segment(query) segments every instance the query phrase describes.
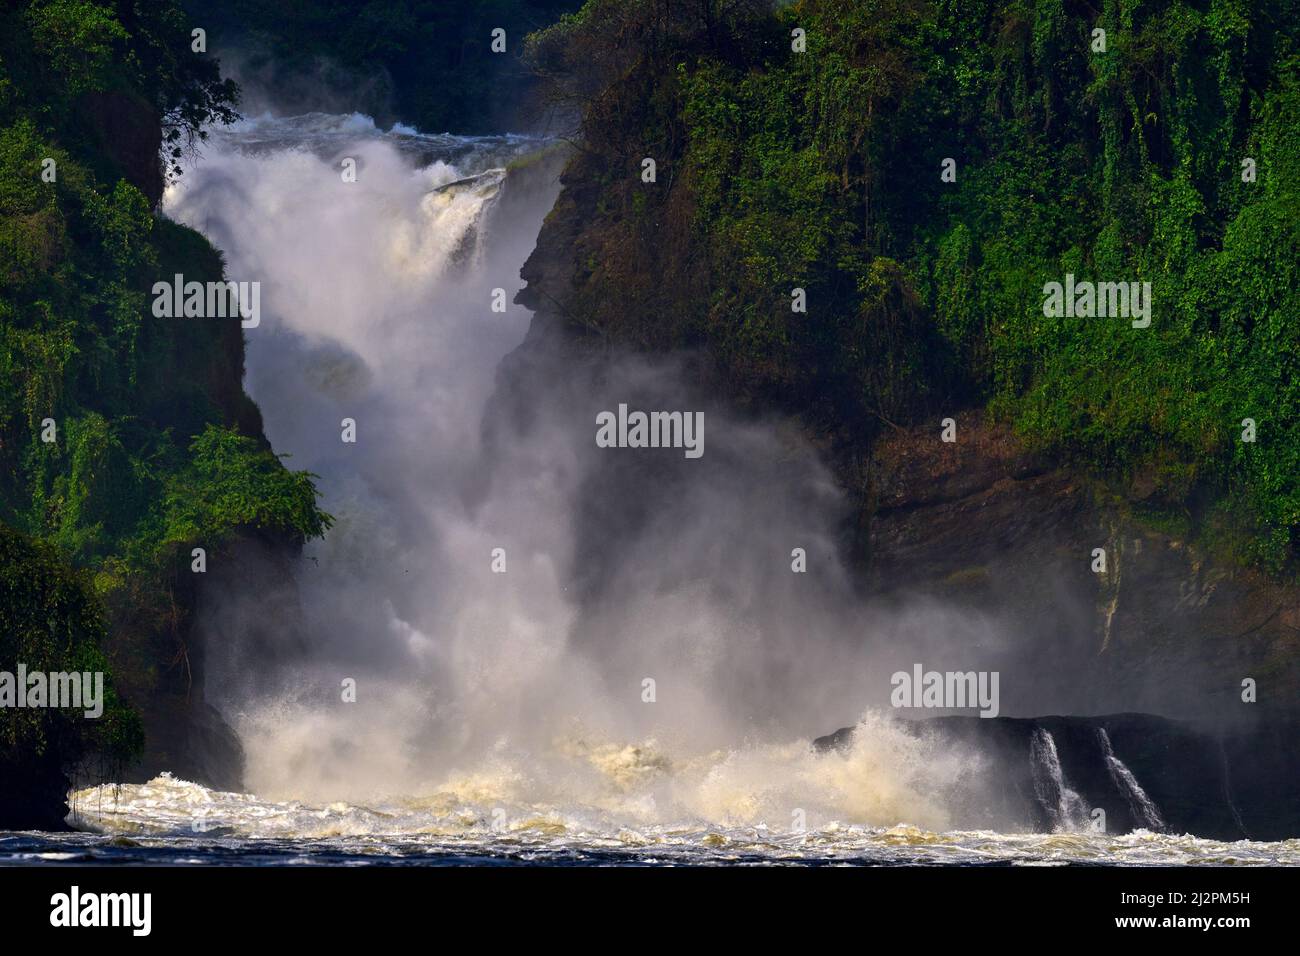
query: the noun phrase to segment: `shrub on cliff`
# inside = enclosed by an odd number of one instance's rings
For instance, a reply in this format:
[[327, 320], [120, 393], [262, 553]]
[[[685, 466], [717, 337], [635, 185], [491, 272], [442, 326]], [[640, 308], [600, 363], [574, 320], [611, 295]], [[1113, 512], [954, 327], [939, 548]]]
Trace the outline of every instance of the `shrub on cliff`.
[[[101, 605], [93, 594], [88, 575], [69, 567], [57, 550], [0, 524], [0, 670], [16, 676], [20, 664], [30, 673], [108, 673], [107, 661], [101, 649], [107, 633]], [[112, 763], [126, 761], [138, 753], [143, 742], [139, 716], [119, 699], [110, 678], [105, 678], [102, 715], [86, 718], [84, 708], [27, 707], [7, 706], [0, 709], [0, 766], [6, 766], [23, 755], [57, 754], [65, 770], [94, 755]]]

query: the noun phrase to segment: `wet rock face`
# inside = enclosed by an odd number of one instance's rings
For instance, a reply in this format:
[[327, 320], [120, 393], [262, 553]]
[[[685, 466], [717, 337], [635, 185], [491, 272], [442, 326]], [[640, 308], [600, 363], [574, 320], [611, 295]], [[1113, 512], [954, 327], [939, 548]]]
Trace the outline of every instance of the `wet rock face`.
[[[220, 560], [213, 561], [201, 582], [185, 599], [194, 613], [177, 651], [178, 663], [149, 694], [139, 694], [146, 733], [145, 750], [139, 761], [125, 770], [124, 782], [143, 783], [165, 771], [179, 778], [221, 790], [237, 791], [243, 788], [244, 752], [238, 736], [222, 714], [237, 712], [245, 700], [274, 694], [281, 690], [271, 676], [287, 663], [304, 660], [308, 654], [295, 571], [302, 559], [299, 545], [249, 531], [225, 544]], [[213, 697], [213, 687], [227, 689], [225, 698]]]
[[146, 748], [140, 759], [121, 773], [122, 783], [144, 783], [166, 771], [179, 778], [219, 790], [237, 791], [242, 789], [244, 762], [243, 749], [238, 737], [219, 712], [199, 696], [191, 699], [178, 695], [158, 695], [141, 708], [146, 734]]
[[[1085, 830], [1103, 825], [1107, 833], [1125, 833], [1139, 828], [1222, 840], [1283, 840], [1300, 833], [1300, 755], [1290, 743], [1300, 731], [1300, 722], [1281, 722], [1260, 733], [1257, 729], [1222, 732], [1151, 715], [1120, 714], [1097, 717], [994, 718], [944, 717], [903, 722], [915, 734], [933, 736], [979, 755], [979, 768], [952, 797], [954, 829], [1033, 830], [1039, 832]], [[813, 741], [816, 749], [825, 752], [849, 748], [857, 729], [845, 728]]]
[[[307, 654], [295, 570], [302, 558], [299, 544], [249, 530], [224, 543], [220, 555], [209, 554], [209, 570], [203, 575], [182, 574], [176, 578], [176, 602], [184, 610], [177, 632], [153, 628], [150, 660], [167, 661], [167, 666], [141, 671], [136, 656], [114, 657], [114, 673], [124, 696], [138, 707], [145, 729], [145, 748], [138, 759], [121, 770], [121, 782], [144, 783], [163, 772], [219, 790], [239, 791], [243, 787], [244, 751], [238, 736], [223, 714], [237, 712], [244, 698], [214, 698], [211, 688], [237, 688], [241, 695], [273, 694], [279, 689], [268, 676], [282, 662], [301, 659]], [[115, 617], [115, 627], [124, 633], [153, 624], [133, 617], [129, 606]], [[102, 782], [92, 775], [76, 782], [79, 787]], [[118, 637], [110, 636], [108, 653], [116, 655]]]
[[[1013, 675], [1003, 674], [1004, 713], [1142, 711], [1246, 725], [1300, 714], [1300, 594], [1257, 573], [1215, 563], [1175, 537], [1149, 529], [1126, 515], [1125, 506], [1079, 477], [1026, 454], [1006, 430], [989, 426], [973, 414], [959, 417], [956, 443], [941, 442], [938, 428], [890, 434], [876, 444], [868, 468], [861, 548], [868, 591], [901, 603], [922, 596], [993, 617], [1015, 647]], [[1243, 702], [1243, 679], [1257, 682], [1257, 703]], [[1095, 549], [1105, 550], [1105, 571], [1095, 571]]]
[[8, 750], [0, 753], [0, 830], [35, 830], [58, 831], [69, 829], [64, 820], [69, 810], [66, 800], [71, 782], [64, 770], [57, 751], [49, 747], [44, 754], [18, 753]]
[[515, 302], [545, 317], [543, 321], [565, 318], [562, 304], [573, 299], [574, 281], [586, 269], [579, 260], [580, 239], [584, 218], [583, 209], [593, 204], [598, 190], [575, 172], [567, 169], [558, 176], [562, 189], [541, 230], [535, 247], [521, 268], [521, 275], [525, 284], [516, 297]]

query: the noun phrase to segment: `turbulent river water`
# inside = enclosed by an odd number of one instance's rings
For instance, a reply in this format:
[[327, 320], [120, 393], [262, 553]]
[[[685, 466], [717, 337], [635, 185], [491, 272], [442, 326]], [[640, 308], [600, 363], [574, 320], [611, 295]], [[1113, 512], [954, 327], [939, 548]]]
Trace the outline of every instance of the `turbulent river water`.
[[[833, 560], [817, 593], [788, 592], [790, 539], [832, 552], [837, 492], [813, 453], [773, 426], [710, 424], [708, 460], [725, 462], [709, 481], [674, 488], [675, 523], [645, 523], [620, 552], [599, 552], [600, 584], [575, 597], [571, 571], [585, 543], [575, 527], [576, 503], [592, 501], [593, 418], [575, 443], [540, 396], [515, 441], [493, 443], [484, 422], [500, 383], [500, 362], [526, 338], [530, 313], [509, 303], [520, 287], [519, 271], [559, 190], [554, 144], [522, 136], [464, 137], [378, 129], [363, 115], [248, 119], [214, 136], [203, 158], [166, 194], [164, 212], [206, 234], [225, 255], [231, 279], [262, 283], [262, 321], [248, 332], [247, 381], [274, 447], [319, 476], [324, 505], [339, 521], [324, 541], [309, 545], [290, 602], [300, 615], [299, 635], [267, 646], [267, 610], [233, 593], [202, 608], [209, 659], [206, 693], [237, 731], [246, 750], [246, 793], [223, 793], [165, 775], [142, 785], [104, 786], [73, 793], [72, 835], [0, 834], [0, 857], [10, 861], [401, 864], [427, 861], [509, 863], [1261, 864], [1300, 861], [1300, 841], [1227, 843], [1143, 830], [1127, 834], [964, 831], [954, 808], [981, 788], [979, 756], [945, 749], [868, 709], [850, 749], [815, 754], [808, 740], [881, 701], [881, 657], [863, 656], [864, 623]], [[874, 630], [917, 640], [937, 622], [930, 611]], [[669, 392], [674, 369], [631, 364], [619, 373]], [[776, 459], [784, 463], [776, 477], [722, 481]], [[773, 553], [775, 573], [734, 555]], [[941, 622], [960, 641], [975, 624], [963, 619]], [[719, 555], [717, 541], [743, 541], [733, 556]], [[659, 700], [647, 699], [644, 676], [656, 678]], [[356, 442], [342, 441], [344, 419], [355, 422]], [[813, 644], [811, 632], [843, 637]]]

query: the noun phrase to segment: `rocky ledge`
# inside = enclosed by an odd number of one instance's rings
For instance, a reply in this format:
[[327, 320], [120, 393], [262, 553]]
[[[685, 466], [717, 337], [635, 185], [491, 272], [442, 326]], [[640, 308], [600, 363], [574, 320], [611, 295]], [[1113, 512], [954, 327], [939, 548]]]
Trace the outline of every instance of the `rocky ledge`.
[[[1040, 832], [1102, 828], [1110, 834], [1140, 829], [1224, 840], [1284, 840], [1300, 834], [1300, 754], [1295, 746], [1300, 723], [1284, 722], [1261, 728], [1219, 730], [1145, 714], [1119, 714], [1096, 717], [989, 718], [950, 716], [899, 722], [908, 730], [972, 754], [969, 770], [947, 798], [956, 829], [1034, 830]], [[813, 742], [820, 752], [848, 751], [858, 730], [849, 726]]]

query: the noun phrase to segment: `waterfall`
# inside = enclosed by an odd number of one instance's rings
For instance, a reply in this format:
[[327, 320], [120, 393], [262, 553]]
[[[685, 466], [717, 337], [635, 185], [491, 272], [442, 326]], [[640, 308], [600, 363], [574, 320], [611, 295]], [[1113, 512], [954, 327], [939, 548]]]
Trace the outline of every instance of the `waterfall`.
[[1166, 827], [1158, 808], [1142, 788], [1133, 774], [1121, 760], [1115, 756], [1108, 734], [1104, 728], [1098, 728], [1097, 733], [1112, 782], [1125, 795], [1135, 821], [1139, 821], [1146, 829], [1159, 832]]
[[1030, 745], [1032, 776], [1036, 797], [1047, 815], [1053, 831], [1079, 829], [1087, 824], [1089, 809], [1079, 794], [1070, 788], [1065, 781], [1054, 739], [1050, 732], [1040, 727], [1034, 730]]
[[[849, 505], [817, 449], [782, 419], [740, 414], [702, 389], [684, 357], [558, 348], [551, 326], [513, 302], [544, 218], [555, 204], [563, 152], [521, 136], [465, 137], [377, 129], [367, 117], [310, 116], [253, 118], [212, 134], [201, 161], [167, 191], [165, 214], [201, 228], [223, 252], [230, 278], [260, 282], [263, 321], [247, 335], [247, 385], [273, 446], [311, 473], [336, 524], [293, 569], [293, 630], [266, 626], [265, 599], [255, 592], [207, 592], [195, 630], [209, 636], [204, 694], [232, 722], [244, 746], [246, 786], [261, 799], [363, 802], [403, 795], [451, 795], [486, 820], [502, 807], [517, 821], [569, 807], [571, 822], [599, 818], [606, 829], [685, 821], [789, 821], [795, 809], [810, 819], [946, 827], [945, 795], [971, 763], [876, 716], [851, 753], [826, 761], [807, 747], [805, 731], [888, 698], [892, 635], [910, 662], [912, 628], [967, 646], [989, 640], [988, 624], [975, 617], [929, 606], [898, 616], [862, 606], [837, 546]], [[597, 444], [598, 414], [622, 405], [708, 414], [707, 451], [700, 459]], [[796, 546], [818, 562], [816, 575], [793, 574], [790, 559]], [[579, 259], [598, 268], [600, 250], [584, 250]], [[355, 423], [354, 441], [343, 440], [343, 421]]]

